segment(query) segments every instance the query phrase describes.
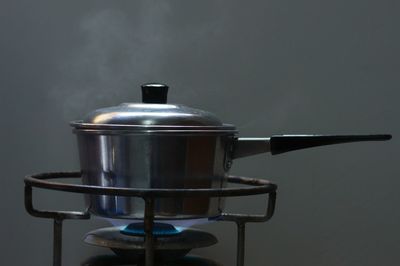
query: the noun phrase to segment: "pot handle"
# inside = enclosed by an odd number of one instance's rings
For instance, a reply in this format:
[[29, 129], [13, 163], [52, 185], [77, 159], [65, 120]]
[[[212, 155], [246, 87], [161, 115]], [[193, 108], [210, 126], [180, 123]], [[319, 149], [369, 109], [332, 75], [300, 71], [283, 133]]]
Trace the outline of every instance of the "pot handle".
[[344, 143], [366, 141], [384, 141], [389, 140], [393, 137], [388, 134], [379, 134], [377, 135], [276, 135], [269, 138], [240, 138], [236, 139], [232, 157], [233, 159], [250, 156], [256, 154], [269, 152], [273, 155], [279, 154], [296, 150], [310, 148], [320, 146]]
[[384, 141], [389, 140], [393, 137], [388, 134], [380, 134], [378, 135], [282, 135], [272, 136], [270, 139], [270, 151], [272, 155], [274, 155], [296, 150], [303, 149], [320, 146], [336, 144], [355, 142], [368, 141]]

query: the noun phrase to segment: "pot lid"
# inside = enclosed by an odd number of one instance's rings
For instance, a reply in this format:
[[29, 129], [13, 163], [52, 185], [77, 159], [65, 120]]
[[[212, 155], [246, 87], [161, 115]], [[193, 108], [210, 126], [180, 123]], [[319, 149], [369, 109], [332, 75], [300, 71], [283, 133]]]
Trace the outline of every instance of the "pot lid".
[[101, 129], [105, 130], [110, 129], [133, 130], [181, 130], [220, 131], [235, 131], [234, 125], [223, 124], [213, 113], [179, 104], [168, 104], [167, 101], [168, 86], [163, 84], [155, 83], [142, 84], [142, 103], [123, 103], [117, 106], [98, 109], [86, 115], [83, 120], [74, 121], [70, 124], [77, 129]]

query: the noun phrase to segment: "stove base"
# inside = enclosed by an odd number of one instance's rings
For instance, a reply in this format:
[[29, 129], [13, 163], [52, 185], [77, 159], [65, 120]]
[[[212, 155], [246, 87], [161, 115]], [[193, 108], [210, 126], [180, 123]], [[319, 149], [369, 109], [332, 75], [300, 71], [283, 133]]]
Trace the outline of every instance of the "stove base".
[[[93, 257], [87, 260], [80, 265], [83, 266], [144, 266], [144, 264], [133, 264], [128, 262], [120, 257], [116, 256], [108, 255], [100, 256]], [[223, 266], [217, 262], [195, 256], [187, 256], [172, 262], [159, 263], [154, 266]]]

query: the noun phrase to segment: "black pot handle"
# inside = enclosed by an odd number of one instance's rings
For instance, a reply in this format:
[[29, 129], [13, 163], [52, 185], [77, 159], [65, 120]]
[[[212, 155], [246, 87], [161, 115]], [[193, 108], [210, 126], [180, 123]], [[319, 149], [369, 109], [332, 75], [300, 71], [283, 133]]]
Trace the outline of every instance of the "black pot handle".
[[319, 146], [336, 144], [353, 142], [370, 141], [384, 141], [389, 140], [393, 137], [388, 134], [380, 134], [378, 135], [275, 135], [270, 138], [270, 151], [272, 155], [279, 154], [291, 151]]

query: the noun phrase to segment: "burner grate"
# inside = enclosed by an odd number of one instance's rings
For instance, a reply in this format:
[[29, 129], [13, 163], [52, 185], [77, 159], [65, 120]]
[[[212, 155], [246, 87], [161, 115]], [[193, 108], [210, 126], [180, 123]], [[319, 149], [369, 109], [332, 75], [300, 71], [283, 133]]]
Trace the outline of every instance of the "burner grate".
[[233, 176], [227, 176], [228, 183], [247, 185], [247, 187], [231, 188], [205, 189], [145, 189], [113, 187], [104, 187], [48, 181], [48, 179], [73, 178], [81, 178], [81, 172], [60, 172], [56, 173], [45, 173], [25, 177], [25, 207], [30, 215], [37, 217], [54, 219], [54, 233], [53, 266], [61, 266], [62, 234], [62, 221], [68, 219], [90, 219], [90, 214], [86, 212], [56, 211], [38, 210], [33, 207], [32, 194], [33, 187], [85, 194], [106, 195], [132, 197], [139, 197], [145, 200], [144, 229], [145, 235], [144, 239], [145, 263], [143, 266], [155, 266], [155, 241], [153, 233], [154, 219], [154, 202], [155, 198], [192, 197], [231, 197], [267, 194], [267, 207], [265, 213], [261, 215], [233, 214], [224, 213], [219, 217], [218, 221], [226, 221], [235, 222], [238, 228], [237, 255], [237, 266], [244, 266], [245, 224], [249, 222], [266, 222], [272, 217], [275, 209], [276, 193], [277, 186], [266, 180]]

